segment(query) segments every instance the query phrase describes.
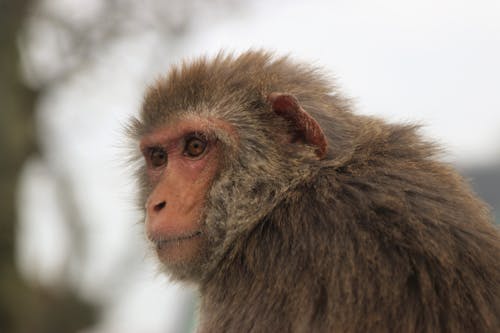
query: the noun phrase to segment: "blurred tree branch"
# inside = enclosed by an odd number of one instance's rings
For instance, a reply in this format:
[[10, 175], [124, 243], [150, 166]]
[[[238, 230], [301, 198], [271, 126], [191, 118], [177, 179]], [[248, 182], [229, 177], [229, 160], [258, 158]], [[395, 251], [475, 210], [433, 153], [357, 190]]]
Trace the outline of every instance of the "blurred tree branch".
[[65, 289], [59, 291], [48, 290], [41, 286], [30, 286], [21, 278], [16, 269], [14, 236], [17, 217], [15, 209], [15, 196], [19, 171], [28, 155], [37, 153], [33, 112], [37, 91], [27, 88], [20, 79], [19, 57], [16, 38], [31, 5], [31, 1], [0, 0], [0, 72], [2, 76], [0, 82], [0, 154], [1, 158], [0, 171], [0, 273], [0, 332], [72, 332], [88, 326], [95, 319], [94, 310], [88, 305], [79, 300], [76, 295]]

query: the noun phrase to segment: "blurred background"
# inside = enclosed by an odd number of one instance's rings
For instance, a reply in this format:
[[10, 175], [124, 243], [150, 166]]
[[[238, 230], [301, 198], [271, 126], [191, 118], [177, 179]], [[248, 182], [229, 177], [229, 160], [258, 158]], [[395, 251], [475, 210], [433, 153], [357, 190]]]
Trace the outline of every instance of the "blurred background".
[[134, 183], [126, 163], [128, 148], [122, 129], [131, 116], [137, 114], [145, 87], [183, 58], [215, 53], [220, 49], [239, 52], [252, 48], [263, 48], [323, 67], [335, 76], [344, 93], [353, 99], [359, 113], [382, 116], [391, 121], [409, 121], [424, 124], [424, 133], [442, 144], [446, 149], [443, 159], [457, 166], [471, 181], [476, 191], [490, 204], [498, 222], [500, 213], [500, 2], [496, 0], [397, 1], [393, 0], [271, 1], [217, 0], [46, 0], [32, 1], [0, 0], [0, 333], [25, 332], [145, 333], [192, 332], [195, 325], [196, 293], [188, 287], [171, 283], [158, 272], [154, 259], [147, 249], [138, 212], [134, 208]]

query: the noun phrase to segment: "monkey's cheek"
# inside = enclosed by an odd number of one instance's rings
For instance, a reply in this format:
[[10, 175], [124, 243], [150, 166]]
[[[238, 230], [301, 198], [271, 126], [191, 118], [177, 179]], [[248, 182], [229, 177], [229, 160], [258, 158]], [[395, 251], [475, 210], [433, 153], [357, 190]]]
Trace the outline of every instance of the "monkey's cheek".
[[157, 255], [161, 262], [167, 264], [172, 264], [188, 262], [192, 261], [198, 257], [203, 247], [204, 241], [202, 235], [192, 238], [167, 242], [156, 245], [156, 251]]

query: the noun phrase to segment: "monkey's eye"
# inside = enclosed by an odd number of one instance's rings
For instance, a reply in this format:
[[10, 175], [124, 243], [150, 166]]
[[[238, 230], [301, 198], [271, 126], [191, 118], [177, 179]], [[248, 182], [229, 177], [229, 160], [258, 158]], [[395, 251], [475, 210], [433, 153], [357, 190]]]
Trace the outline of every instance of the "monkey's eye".
[[196, 157], [200, 156], [205, 152], [207, 145], [207, 141], [199, 137], [195, 136], [194, 136], [187, 139], [186, 142], [184, 150], [184, 154], [189, 157]]
[[163, 166], [167, 163], [168, 157], [167, 153], [166, 152], [163, 148], [159, 147], [154, 147], [150, 149], [149, 154], [149, 159], [152, 166], [156, 168], [159, 167]]

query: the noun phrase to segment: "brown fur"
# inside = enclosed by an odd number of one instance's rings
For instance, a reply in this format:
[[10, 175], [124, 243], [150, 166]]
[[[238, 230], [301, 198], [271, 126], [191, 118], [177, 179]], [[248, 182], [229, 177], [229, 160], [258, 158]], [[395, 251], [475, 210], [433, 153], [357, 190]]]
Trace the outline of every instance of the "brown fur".
[[[134, 136], [139, 137], [167, 123], [173, 118], [195, 113], [199, 116], [223, 120], [235, 129], [236, 139], [222, 132], [218, 138], [223, 152], [218, 173], [206, 198], [204, 221], [208, 241], [203, 258], [172, 273], [174, 278], [195, 281], [199, 286], [202, 301], [200, 331], [205, 332], [498, 332], [500, 328], [500, 232], [493, 226], [489, 211], [454, 170], [436, 159], [437, 147], [419, 137], [416, 126], [388, 124], [378, 119], [354, 114], [349, 104], [318, 70], [263, 52], [247, 52], [237, 57], [221, 54], [212, 60], [202, 59], [172, 69], [167, 78], [159, 80], [147, 93], [140, 117], [131, 127]], [[294, 96], [303, 108], [319, 123], [329, 143], [326, 158], [318, 160], [314, 147], [302, 142], [284, 142], [281, 137], [294, 130], [286, 120], [271, 111], [267, 97], [273, 92], [284, 92]], [[144, 179], [142, 204], [150, 190]]]

